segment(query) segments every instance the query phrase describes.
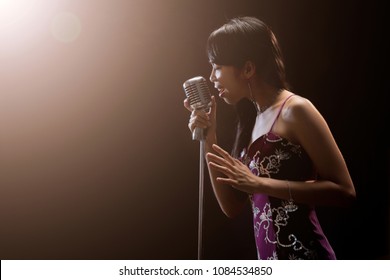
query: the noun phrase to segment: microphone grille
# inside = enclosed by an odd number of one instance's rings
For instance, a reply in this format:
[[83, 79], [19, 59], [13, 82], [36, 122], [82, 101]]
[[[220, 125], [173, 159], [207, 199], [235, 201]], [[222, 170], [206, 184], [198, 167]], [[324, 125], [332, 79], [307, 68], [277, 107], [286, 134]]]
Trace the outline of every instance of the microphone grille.
[[211, 96], [210, 91], [205, 78], [201, 76], [197, 76], [188, 80], [183, 83], [183, 87], [186, 95], [188, 97], [190, 106], [194, 109], [205, 109], [209, 107], [210, 107], [211, 101]]

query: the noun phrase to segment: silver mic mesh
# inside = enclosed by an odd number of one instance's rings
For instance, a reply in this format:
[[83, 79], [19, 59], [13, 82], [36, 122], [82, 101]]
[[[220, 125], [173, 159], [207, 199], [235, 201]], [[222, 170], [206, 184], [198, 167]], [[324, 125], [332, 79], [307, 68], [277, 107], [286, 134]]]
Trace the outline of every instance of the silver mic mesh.
[[197, 77], [195, 77], [188, 80], [183, 83], [183, 87], [186, 95], [188, 97], [189, 103], [192, 109], [205, 109], [211, 106], [211, 95], [205, 78], [200, 76]]

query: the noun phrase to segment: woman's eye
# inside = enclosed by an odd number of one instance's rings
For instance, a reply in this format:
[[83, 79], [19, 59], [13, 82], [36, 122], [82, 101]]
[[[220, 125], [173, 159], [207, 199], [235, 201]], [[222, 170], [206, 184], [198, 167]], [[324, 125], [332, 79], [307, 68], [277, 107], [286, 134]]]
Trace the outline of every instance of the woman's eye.
[[215, 70], [220, 70], [221, 68], [221, 66], [214, 64], [212, 64], [212, 68]]

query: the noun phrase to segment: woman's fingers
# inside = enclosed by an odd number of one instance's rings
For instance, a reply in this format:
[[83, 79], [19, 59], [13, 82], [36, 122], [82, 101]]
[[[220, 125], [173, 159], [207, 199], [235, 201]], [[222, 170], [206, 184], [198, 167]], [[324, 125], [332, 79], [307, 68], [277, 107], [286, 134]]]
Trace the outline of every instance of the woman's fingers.
[[217, 105], [216, 103], [215, 96], [211, 96], [211, 106], [209, 112], [209, 114], [213, 117], [215, 117], [216, 113], [216, 109]]
[[213, 162], [219, 165], [225, 166], [231, 169], [233, 168], [232, 164], [227, 160], [212, 153], [207, 153], [206, 156], [209, 161], [209, 162]]
[[224, 174], [230, 178], [235, 177], [235, 169], [233, 165], [226, 159], [212, 153], [207, 153], [206, 156], [207, 159], [210, 167]]
[[217, 180], [218, 181], [223, 184], [229, 185], [235, 187], [236, 187], [237, 183], [237, 181], [233, 179], [229, 178], [218, 177], [216, 178]]
[[190, 99], [186, 98], [183, 103], [184, 106], [187, 110], [192, 111], [192, 108], [190, 106], [189, 100]]
[[219, 165], [213, 162], [210, 162], [209, 164], [211, 168], [212, 168], [218, 171], [227, 176], [228, 177], [216, 177], [217, 181], [221, 182], [221, 183], [233, 186], [236, 186], [238, 183], [236, 179], [234, 178], [234, 174], [232, 170], [224, 166]]
[[224, 174], [229, 177], [232, 177], [234, 175], [231, 169], [225, 166], [216, 164], [215, 162], [209, 162], [210, 167]]
[[212, 146], [215, 151], [219, 154], [226, 160], [231, 164], [235, 164], [233, 163], [235, 162], [233, 157], [226, 151], [217, 145], [216, 144], [212, 144], [214, 145]]
[[192, 132], [196, 127], [203, 128], [207, 128], [212, 125], [211, 124], [211, 123], [208, 116], [204, 111], [200, 111], [194, 110], [191, 114], [188, 127], [189, 127]]

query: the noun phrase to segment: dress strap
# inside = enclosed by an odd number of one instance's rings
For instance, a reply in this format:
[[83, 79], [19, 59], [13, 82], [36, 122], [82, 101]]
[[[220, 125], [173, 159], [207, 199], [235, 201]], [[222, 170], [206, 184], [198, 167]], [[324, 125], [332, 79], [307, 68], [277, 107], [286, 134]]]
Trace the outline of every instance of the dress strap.
[[295, 95], [293, 94], [292, 94], [288, 96], [283, 102], [279, 109], [277, 116], [276, 116], [272, 125], [269, 131], [270, 133], [273, 129], [273, 127], [276, 122], [276, 121], [278, 118], [284, 106], [288, 99], [289, 99], [293, 96]]

